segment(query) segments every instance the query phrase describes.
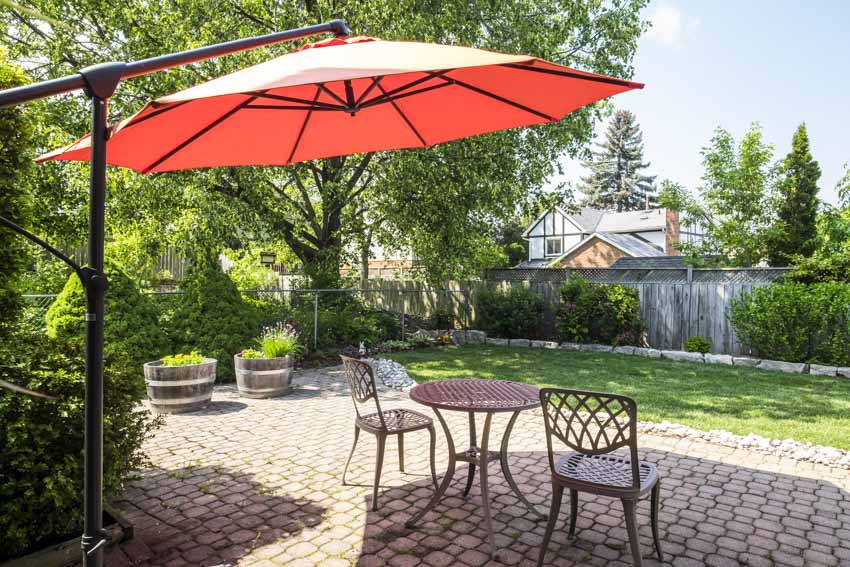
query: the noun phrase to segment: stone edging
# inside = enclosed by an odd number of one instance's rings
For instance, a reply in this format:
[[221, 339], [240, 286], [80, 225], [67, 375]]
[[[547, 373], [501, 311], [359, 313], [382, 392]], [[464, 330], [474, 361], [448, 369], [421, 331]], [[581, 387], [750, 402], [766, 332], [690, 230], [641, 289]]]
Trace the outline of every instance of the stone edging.
[[[722, 354], [699, 353], [628, 346], [614, 347], [608, 345], [575, 343], [522, 339], [502, 339], [485, 337], [481, 340], [459, 340], [459, 344], [470, 343], [484, 343], [496, 346], [502, 346], [559, 349], [569, 351], [596, 352], [608, 352], [618, 354], [700, 363], [740, 366], [772, 371], [850, 378], [850, 367], [841, 367], [802, 363], [796, 363]], [[473, 332], [483, 334], [481, 330]]]
[[831, 447], [798, 442], [792, 439], [774, 440], [751, 433], [746, 436], [739, 436], [727, 431], [719, 430], [703, 431], [665, 420], [660, 423], [646, 422], [638, 422], [638, 432], [678, 438], [698, 439], [724, 446], [755, 451], [792, 459], [846, 469], [850, 469], [850, 451], [843, 450]]

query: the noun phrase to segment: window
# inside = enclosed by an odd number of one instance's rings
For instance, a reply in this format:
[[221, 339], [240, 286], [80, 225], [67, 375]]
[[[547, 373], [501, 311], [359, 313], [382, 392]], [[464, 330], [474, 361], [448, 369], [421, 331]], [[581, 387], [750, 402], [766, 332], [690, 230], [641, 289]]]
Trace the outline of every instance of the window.
[[546, 239], [546, 256], [557, 256], [562, 254], [562, 246], [563, 242], [561, 237], [551, 237]]

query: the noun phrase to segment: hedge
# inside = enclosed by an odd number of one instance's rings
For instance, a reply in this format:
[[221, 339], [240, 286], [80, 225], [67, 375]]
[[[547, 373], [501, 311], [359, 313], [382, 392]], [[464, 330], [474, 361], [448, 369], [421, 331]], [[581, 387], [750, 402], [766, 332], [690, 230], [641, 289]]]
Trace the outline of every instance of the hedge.
[[561, 339], [569, 342], [610, 344], [615, 346], [624, 345], [640, 345], [644, 343], [645, 326], [640, 317], [640, 305], [637, 290], [618, 284], [603, 284], [591, 283], [581, 278], [573, 278], [560, 289], [561, 305], [557, 314]]
[[733, 300], [730, 312], [730, 320], [741, 342], [764, 358], [794, 362], [812, 362], [842, 366], [850, 366], [850, 284], [833, 282], [808, 284], [791, 282], [785, 282], [757, 288]]

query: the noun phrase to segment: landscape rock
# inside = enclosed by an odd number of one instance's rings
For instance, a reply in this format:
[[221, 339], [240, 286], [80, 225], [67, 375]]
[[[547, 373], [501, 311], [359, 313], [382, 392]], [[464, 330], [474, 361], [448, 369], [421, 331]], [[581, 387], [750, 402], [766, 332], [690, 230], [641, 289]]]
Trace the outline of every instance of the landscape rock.
[[452, 335], [456, 344], [485, 344], [486, 340], [486, 333], [478, 330], [453, 330]]
[[619, 346], [614, 348], [612, 352], [620, 354], [631, 355], [635, 355], [635, 347], [631, 346]]
[[662, 350], [661, 353], [662, 358], [664, 358], [676, 361], [697, 362], [704, 362], [703, 353], [669, 350]]
[[586, 352], [611, 352], [613, 349], [613, 347], [609, 345], [591, 344], [580, 344], [580, 350]]
[[487, 337], [486, 342], [488, 345], [499, 346], [509, 346], [509, 340], [500, 338], [493, 338]]
[[704, 363], [715, 364], [733, 365], [733, 357], [730, 355], [724, 354], [704, 353]]
[[809, 369], [809, 373], [813, 375], [836, 376], [838, 368], [834, 366], [830, 366], [814, 364], [810, 364]]
[[737, 366], [754, 367], [758, 366], [761, 361], [761, 359], [749, 357], [733, 357], [733, 364]]
[[417, 384], [408, 374], [404, 366], [397, 362], [385, 359], [362, 359], [372, 366], [376, 379], [380, 380], [386, 387], [405, 392]]
[[571, 351], [581, 351], [581, 345], [577, 343], [563, 342], [559, 344], [558, 348], [562, 350]]
[[530, 345], [530, 340], [526, 339], [510, 339], [509, 344], [512, 347], [529, 347]]
[[766, 438], [753, 433], [743, 436], [736, 435], [727, 431], [719, 430], [703, 431], [665, 420], [660, 423], [644, 422], [637, 422], [638, 432], [677, 438], [692, 438], [734, 448], [753, 450], [777, 456], [803, 461], [822, 464], [837, 468], [850, 469], [850, 452], [832, 447], [801, 443], [791, 439], [778, 440]]
[[553, 341], [535, 340], [531, 340], [529, 345], [533, 348], [543, 348], [554, 349], [558, 347], [558, 343]]
[[850, 367], [841, 367], [837, 368], [837, 375], [843, 377], [850, 378]]
[[643, 357], [648, 358], [661, 358], [661, 351], [656, 349], [651, 348], [635, 347], [633, 353], [634, 355]]
[[771, 371], [776, 371], [790, 373], [804, 373], [806, 370], [807, 364], [803, 363], [795, 363], [782, 361], [766, 360], [762, 360], [758, 367], [759, 369]]

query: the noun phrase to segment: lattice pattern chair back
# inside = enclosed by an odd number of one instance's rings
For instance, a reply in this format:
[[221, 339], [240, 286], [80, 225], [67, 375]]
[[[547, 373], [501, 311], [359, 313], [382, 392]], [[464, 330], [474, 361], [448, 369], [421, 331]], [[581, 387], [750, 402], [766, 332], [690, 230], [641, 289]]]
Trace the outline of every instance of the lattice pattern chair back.
[[[386, 424], [381, 409], [373, 371], [372, 367], [367, 363], [360, 360], [341, 355], [347, 379], [357, 415], [359, 417], [372, 412], [367, 409], [369, 400], [374, 400], [376, 410], [379, 416], [383, 428], [386, 429]], [[364, 408], [364, 413], [361, 413], [361, 407]]]
[[637, 450], [637, 411], [635, 401], [629, 397], [603, 393], [553, 388], [543, 388], [540, 395], [547, 437], [548, 454], [551, 470], [555, 472], [555, 463], [552, 439], [555, 438], [572, 450], [585, 455], [601, 455], [613, 452], [624, 447], [629, 447], [634, 488], [640, 487], [639, 466]]

